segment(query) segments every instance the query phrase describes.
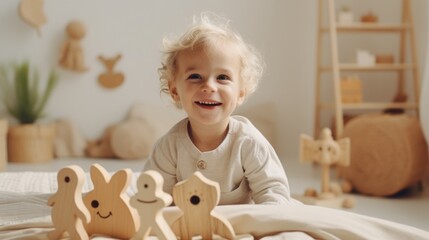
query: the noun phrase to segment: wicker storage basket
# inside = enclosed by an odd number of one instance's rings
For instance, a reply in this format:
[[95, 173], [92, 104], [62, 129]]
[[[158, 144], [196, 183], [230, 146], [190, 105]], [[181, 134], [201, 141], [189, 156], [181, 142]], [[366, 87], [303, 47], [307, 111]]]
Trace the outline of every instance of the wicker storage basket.
[[387, 196], [392, 195], [420, 181], [424, 176], [427, 169], [428, 159], [428, 148], [418, 120], [414, 117], [403, 115], [391, 115], [370, 114], [366, 115], [362, 115], [352, 119], [345, 127], [343, 137], [349, 137], [351, 141], [351, 164], [347, 167], [339, 167], [340, 176], [351, 182], [354, 189], [361, 193], [378, 196]]
[[52, 160], [54, 156], [53, 141], [55, 133], [55, 128], [53, 125], [25, 124], [24, 125], [10, 126], [7, 137], [8, 145], [8, 157], [10, 162], [18, 162], [37, 163], [48, 162]]

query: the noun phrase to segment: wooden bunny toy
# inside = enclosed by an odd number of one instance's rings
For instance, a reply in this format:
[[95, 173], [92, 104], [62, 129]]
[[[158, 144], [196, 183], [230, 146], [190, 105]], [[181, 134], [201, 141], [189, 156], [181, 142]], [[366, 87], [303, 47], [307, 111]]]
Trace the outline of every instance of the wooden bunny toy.
[[89, 235], [96, 234], [106, 235], [110, 237], [125, 239], [130, 239], [135, 235], [140, 221], [137, 211], [129, 205], [129, 198], [126, 193], [126, 190], [129, 185], [131, 176], [131, 170], [127, 169], [119, 170], [111, 177], [105, 169], [97, 163], [91, 166], [90, 170], [91, 180], [95, 188], [82, 198], [86, 206], [89, 210], [91, 215], [91, 221], [85, 226], [86, 230]]
[[134, 240], [148, 239], [151, 230], [153, 229], [159, 239], [170, 240], [177, 238], [167, 223], [162, 214], [162, 209], [171, 204], [173, 200], [171, 196], [162, 190], [164, 180], [161, 174], [152, 170], [142, 172], [137, 182], [138, 193], [130, 199], [130, 204], [138, 210], [140, 217], [141, 225], [137, 233], [133, 238]]
[[52, 215], [51, 213], [52, 220], [55, 230], [48, 233], [48, 239], [60, 239], [64, 232], [68, 232], [71, 238], [74, 239], [84, 240], [89, 239], [84, 227], [83, 222], [87, 223], [91, 220], [91, 216], [88, 210], [85, 206], [82, 200], [82, 187], [85, 177], [83, 170], [79, 166], [74, 165], [63, 168], [57, 173], [58, 191], [48, 199], [48, 205], [52, 207]]
[[191, 177], [181, 182], [177, 183], [173, 189], [173, 193], [174, 203], [182, 210], [183, 215], [173, 223], [172, 228], [181, 239], [190, 239], [195, 236], [200, 236], [204, 239], [213, 239], [215, 233], [216, 234], [227, 239], [234, 239], [235, 233], [231, 225], [227, 219], [211, 211], [218, 205], [220, 198], [220, 193], [219, 184], [206, 178], [199, 172], [195, 172]]

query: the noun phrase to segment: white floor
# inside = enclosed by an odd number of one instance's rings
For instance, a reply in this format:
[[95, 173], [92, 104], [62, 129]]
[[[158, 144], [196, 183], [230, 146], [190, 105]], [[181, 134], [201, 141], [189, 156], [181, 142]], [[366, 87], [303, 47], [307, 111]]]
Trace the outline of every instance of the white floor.
[[[344, 210], [392, 221], [416, 227], [424, 230], [429, 231], [429, 184], [425, 182], [425, 186], [421, 192], [416, 187], [399, 197], [391, 198], [383, 198], [366, 196], [354, 194], [353, 196], [356, 200], [356, 204], [354, 208]], [[8, 164], [6, 171], [32, 171], [55, 172], [65, 165], [76, 164], [82, 167], [85, 171], [89, 171], [89, 166], [95, 162], [99, 163], [109, 171], [115, 171], [122, 168], [130, 168], [134, 171], [141, 171], [144, 161], [103, 160], [73, 159], [63, 159], [61, 160], [54, 160], [53, 162], [44, 164]], [[288, 176], [292, 194], [302, 194], [306, 188], [311, 187], [319, 189], [320, 181], [320, 169], [310, 164], [301, 164], [298, 162], [285, 163], [285, 169]]]
[[[378, 197], [374, 197], [357, 194], [351, 195], [356, 199], [356, 204], [354, 208], [344, 210], [379, 218], [380, 218], [416, 227], [424, 230], [429, 231], [429, 182], [425, 182], [422, 191], [417, 187], [412, 187], [402, 194], [395, 197], [386, 198]], [[320, 189], [320, 176], [321, 172], [319, 168], [310, 164], [301, 164], [292, 163], [284, 165], [288, 176], [291, 189], [291, 192], [295, 194], [301, 194], [309, 187]]]

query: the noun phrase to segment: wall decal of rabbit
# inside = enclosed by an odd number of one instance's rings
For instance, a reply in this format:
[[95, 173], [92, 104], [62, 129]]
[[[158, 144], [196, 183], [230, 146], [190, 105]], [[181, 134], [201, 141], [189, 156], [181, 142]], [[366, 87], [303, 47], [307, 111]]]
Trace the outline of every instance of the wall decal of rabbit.
[[123, 169], [116, 172], [110, 177], [109, 173], [99, 164], [93, 164], [90, 169], [90, 174], [94, 189], [86, 194], [83, 199], [84, 203], [91, 213], [91, 221], [85, 227], [89, 237], [93, 234], [99, 234], [122, 239], [130, 239], [135, 235], [137, 230], [140, 225], [140, 219], [136, 210], [129, 205], [129, 198], [126, 193], [126, 189], [128, 188], [131, 178], [132, 173], [130, 169]]
[[85, 178], [85, 173], [78, 165], [72, 165], [63, 168], [57, 173], [58, 188], [57, 192], [48, 199], [48, 205], [52, 207], [51, 217], [55, 230], [48, 233], [48, 239], [61, 239], [64, 232], [68, 233], [71, 239], [75, 239], [84, 240], [89, 239], [84, 227], [84, 222], [87, 223], [91, 220], [91, 216], [88, 210], [85, 206], [82, 200], [82, 188]]
[[162, 212], [163, 208], [170, 205], [173, 201], [172, 196], [163, 191], [163, 186], [164, 180], [161, 174], [153, 170], [149, 170], [142, 173], [137, 180], [137, 187], [138, 191], [130, 200], [130, 204], [137, 209], [140, 215], [141, 225], [137, 233], [133, 238], [133, 240], [137, 240], [148, 239], [151, 230], [155, 233], [158, 239], [169, 240], [177, 239], [175, 235], [164, 218]]
[[119, 60], [120, 60], [122, 56], [123, 55], [119, 54], [112, 58], [106, 58], [100, 55], [98, 58], [103, 64], [106, 68], [107, 70], [108, 71], [99, 75], [98, 80], [99, 84], [106, 88], [110, 88], [108, 89], [119, 87], [124, 81], [124, 74], [120, 72], [114, 72], [114, 67]]

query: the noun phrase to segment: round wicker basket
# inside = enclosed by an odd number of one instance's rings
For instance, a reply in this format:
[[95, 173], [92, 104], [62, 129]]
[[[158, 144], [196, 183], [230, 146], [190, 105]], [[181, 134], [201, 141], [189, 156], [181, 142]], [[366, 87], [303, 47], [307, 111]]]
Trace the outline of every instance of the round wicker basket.
[[387, 196], [392, 195], [420, 181], [425, 174], [427, 169], [428, 159], [428, 148], [418, 120], [414, 117], [405, 115], [377, 115], [372, 114], [368, 115], [361, 115], [351, 120], [345, 127], [343, 137], [349, 137], [351, 140], [351, 164], [347, 167], [339, 167], [340, 176], [351, 182], [354, 189], [361, 193], [378, 196]]

